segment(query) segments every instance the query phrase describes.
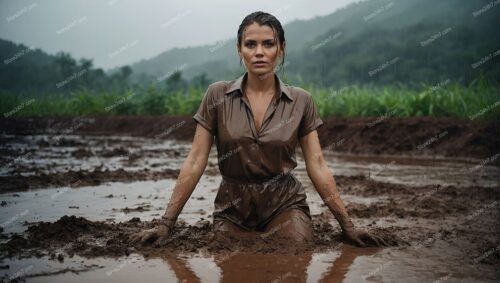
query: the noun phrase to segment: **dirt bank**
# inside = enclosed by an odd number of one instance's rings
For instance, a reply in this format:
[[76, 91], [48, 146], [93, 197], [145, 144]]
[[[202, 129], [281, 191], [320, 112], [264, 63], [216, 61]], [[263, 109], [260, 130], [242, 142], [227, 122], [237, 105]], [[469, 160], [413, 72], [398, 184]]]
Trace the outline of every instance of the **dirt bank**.
[[[460, 156], [465, 157], [487, 158], [499, 152], [500, 146], [500, 123], [478, 121], [450, 118], [416, 117], [406, 118], [382, 117], [365, 118], [334, 118], [324, 119], [325, 124], [318, 131], [322, 147], [340, 152], [379, 154], [405, 154], [418, 156], [425, 155]], [[68, 118], [60, 117], [0, 118], [0, 132], [6, 134], [20, 135], [31, 134], [58, 134], [123, 135], [162, 139], [169, 139], [192, 140], [196, 124], [191, 116], [160, 116], [156, 117], [102, 116]]]

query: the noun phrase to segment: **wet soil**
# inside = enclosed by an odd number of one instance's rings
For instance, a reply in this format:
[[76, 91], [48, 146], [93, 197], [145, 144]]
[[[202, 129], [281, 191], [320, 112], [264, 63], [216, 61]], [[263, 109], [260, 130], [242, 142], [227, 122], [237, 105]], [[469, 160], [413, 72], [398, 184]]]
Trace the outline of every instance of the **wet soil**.
[[[85, 261], [103, 258], [122, 258], [137, 254], [149, 259], [161, 257], [171, 265], [183, 255], [204, 254], [208, 257], [218, 254], [225, 276], [232, 272], [240, 278], [249, 259], [243, 254], [260, 255], [251, 261], [256, 267], [267, 256], [290, 254], [296, 259], [306, 253], [333, 254], [351, 244], [343, 240], [337, 223], [309, 182], [300, 150], [296, 174], [305, 186], [313, 218], [314, 242], [298, 246], [285, 239], [252, 235], [237, 238], [213, 234], [211, 218], [213, 200], [220, 175], [217, 166], [217, 154], [213, 146], [199, 193], [192, 196], [175, 227], [170, 241], [163, 247], [129, 244], [128, 237], [132, 234], [155, 226], [167, 200], [160, 192], [167, 193], [178, 174], [183, 159], [189, 151], [194, 128], [191, 117], [99, 117], [85, 118], [22, 118], [0, 119], [0, 187], [2, 218], [0, 229], [0, 272], [10, 274], [6, 281], [17, 273], [10, 264], [18, 260], [44, 259], [64, 265], [74, 258], [83, 257]], [[494, 271], [500, 269], [500, 191], [499, 148], [500, 134], [498, 124], [475, 121], [419, 118], [391, 119], [367, 119], [328, 119], [318, 132], [325, 155], [349, 214], [357, 226], [380, 236], [390, 244], [381, 251], [368, 253], [374, 262], [351, 272], [355, 277], [348, 281], [359, 282], [361, 274], [375, 282], [396, 281], [406, 274], [424, 274], [412, 281], [447, 279], [448, 273], [430, 273], [437, 265], [464, 282], [490, 280]], [[99, 269], [101, 265], [88, 264], [47, 271], [27, 272], [23, 278], [30, 278]], [[349, 250], [346, 254], [353, 263], [356, 252]], [[284, 259], [269, 259], [269, 266]], [[288, 273], [276, 275], [272, 278], [286, 278]], [[156, 180], [162, 183], [142, 183]], [[82, 190], [66, 190], [70, 187]], [[282, 267], [272, 266], [276, 271]]]
[[[323, 148], [331, 148], [338, 152], [365, 154], [406, 154], [418, 156], [429, 155], [455, 156], [485, 158], [499, 152], [500, 146], [500, 123], [466, 119], [423, 117], [395, 118], [383, 117], [350, 118], [330, 118], [324, 119], [325, 124], [317, 130]], [[13, 135], [40, 134], [65, 135], [70, 134], [101, 135], [121, 135], [162, 139], [192, 140], [196, 126], [194, 119], [190, 116], [159, 116], [155, 117], [127, 116], [90, 116], [86, 117], [22, 117], [0, 118], [0, 133]], [[89, 153], [80, 152], [85, 155]]]
[[[368, 230], [381, 237], [392, 246], [407, 247], [422, 245], [430, 245], [439, 240], [455, 245], [471, 256], [479, 257], [487, 250], [499, 245], [497, 236], [498, 218], [499, 188], [426, 186], [407, 189], [402, 185], [381, 183], [360, 176], [339, 178], [339, 186], [342, 194], [373, 197], [390, 196], [384, 200], [374, 201], [368, 204], [351, 202], [347, 204], [348, 212], [357, 223], [365, 223]], [[103, 257], [127, 256], [133, 253], [139, 253], [145, 256], [156, 256], [167, 253], [197, 253], [201, 251], [208, 253], [239, 251], [248, 251], [254, 253], [298, 253], [306, 251], [318, 252], [336, 248], [343, 240], [338, 226], [328, 210], [313, 216], [315, 240], [307, 245], [294, 245], [289, 240], [272, 237], [232, 237], [213, 234], [211, 221], [202, 218], [192, 226], [181, 220], [177, 222], [174, 231], [166, 245], [162, 247], [147, 245], [129, 245], [128, 238], [131, 234], [154, 227], [159, 220], [142, 221], [137, 216], [125, 222], [113, 223], [102, 221], [91, 221], [86, 218], [66, 215], [54, 222], [43, 222], [25, 223], [26, 229], [22, 234], [13, 233], [0, 247], [1, 258], [15, 257], [49, 256], [60, 261], [66, 256]], [[500, 254], [498, 249], [480, 262], [496, 265], [500, 263]], [[145, 210], [141, 205], [137, 210]], [[412, 225], [400, 225], [407, 222]]]

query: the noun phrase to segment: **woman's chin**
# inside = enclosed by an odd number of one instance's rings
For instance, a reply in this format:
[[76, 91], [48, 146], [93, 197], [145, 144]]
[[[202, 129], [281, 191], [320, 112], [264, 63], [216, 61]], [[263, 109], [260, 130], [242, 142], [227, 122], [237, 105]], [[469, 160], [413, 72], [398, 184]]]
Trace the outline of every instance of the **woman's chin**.
[[258, 68], [254, 67], [251, 70], [251, 72], [257, 75], [264, 75], [268, 74], [273, 73], [273, 70], [271, 68], [265, 67]]

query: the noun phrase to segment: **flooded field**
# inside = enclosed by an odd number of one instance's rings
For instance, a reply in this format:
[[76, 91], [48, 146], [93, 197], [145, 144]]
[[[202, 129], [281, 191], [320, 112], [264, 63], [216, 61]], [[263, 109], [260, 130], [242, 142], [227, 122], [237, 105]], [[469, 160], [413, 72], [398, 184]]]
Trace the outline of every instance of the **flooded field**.
[[211, 231], [213, 203], [221, 177], [217, 167], [217, 153], [214, 145], [205, 172], [180, 216], [171, 243], [164, 248], [132, 247], [125, 240], [131, 233], [153, 226], [157, 218], [163, 213], [172, 190], [180, 167], [190, 148], [190, 141], [135, 137], [70, 134], [61, 136], [46, 134], [9, 135], [4, 133], [0, 149], [2, 166], [0, 170], [1, 214], [0, 279], [5, 282], [116, 282], [145, 280], [149, 282], [428, 282], [497, 282], [500, 264], [499, 219], [499, 168], [478, 158], [464, 157], [409, 157], [405, 155], [381, 155], [337, 153], [325, 148], [324, 152], [350, 215], [357, 226], [376, 232], [391, 242], [391, 246], [383, 248], [357, 248], [341, 241], [338, 224], [315, 191], [307, 175], [299, 147], [297, 158], [298, 166], [293, 172], [305, 187], [314, 222], [316, 247], [291, 249], [279, 247], [270, 248], [252, 244], [214, 243]]

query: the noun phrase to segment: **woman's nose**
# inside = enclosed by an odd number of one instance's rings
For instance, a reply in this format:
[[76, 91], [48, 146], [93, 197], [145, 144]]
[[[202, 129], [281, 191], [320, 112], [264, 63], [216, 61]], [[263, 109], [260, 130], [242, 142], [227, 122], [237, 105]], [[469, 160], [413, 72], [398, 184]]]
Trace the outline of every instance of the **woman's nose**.
[[262, 45], [258, 44], [260, 45], [257, 45], [256, 53], [257, 55], [262, 54], [263, 54], [263, 49]]

